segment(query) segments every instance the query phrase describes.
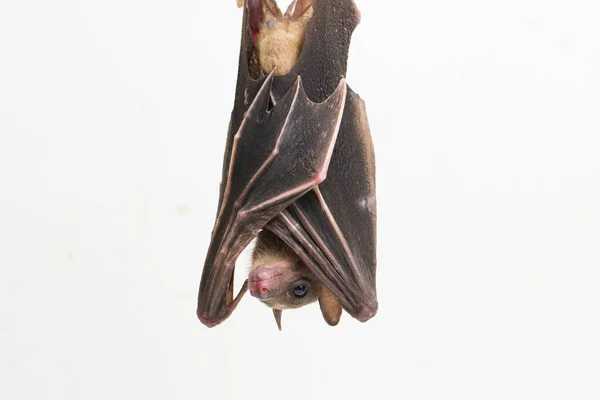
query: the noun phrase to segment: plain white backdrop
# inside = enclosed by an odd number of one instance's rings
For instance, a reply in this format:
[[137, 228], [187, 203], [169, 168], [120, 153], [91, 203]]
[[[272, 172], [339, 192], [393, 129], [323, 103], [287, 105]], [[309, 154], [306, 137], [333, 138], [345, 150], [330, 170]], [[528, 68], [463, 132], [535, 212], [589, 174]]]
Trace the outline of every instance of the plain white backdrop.
[[[241, 16], [233, 0], [103, 0], [2, 0], [0, 10], [0, 399], [307, 399], [599, 399], [600, 395], [600, 29], [598, 1], [356, 1], [364, 17], [354, 36], [348, 74], [349, 84], [366, 100], [378, 163], [378, 271], [379, 315], [364, 325], [345, 315], [337, 329], [325, 325], [316, 306], [284, 314], [284, 331], [278, 333], [270, 311], [248, 295], [228, 321], [209, 331], [195, 317], [197, 288], [217, 206], [223, 147], [234, 94]], [[238, 278], [247, 271], [247, 255], [238, 264]]]

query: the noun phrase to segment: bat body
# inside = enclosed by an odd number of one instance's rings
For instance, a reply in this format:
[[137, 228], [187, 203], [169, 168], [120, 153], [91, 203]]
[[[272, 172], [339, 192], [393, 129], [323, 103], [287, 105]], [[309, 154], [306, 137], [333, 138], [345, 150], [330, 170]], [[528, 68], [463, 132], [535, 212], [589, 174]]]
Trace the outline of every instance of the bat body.
[[[319, 300], [326, 322], [336, 325], [342, 308], [360, 321], [369, 320], [377, 311], [375, 281], [376, 253], [375, 166], [373, 150], [364, 103], [346, 84], [344, 79], [351, 35], [361, 16], [352, 0], [296, 0], [283, 16], [272, 0], [247, 0], [244, 6], [242, 37], [236, 94], [225, 151], [218, 212], [201, 280], [198, 304], [198, 317], [206, 326], [214, 326], [229, 316], [247, 290], [273, 308], [280, 325], [281, 310]], [[241, 251], [258, 235], [253, 266], [248, 279], [237, 296], [233, 297], [233, 277], [235, 262]], [[296, 283], [304, 278], [312, 290], [300, 300], [293, 294], [302, 292]], [[266, 288], [269, 295], [260, 294]]]

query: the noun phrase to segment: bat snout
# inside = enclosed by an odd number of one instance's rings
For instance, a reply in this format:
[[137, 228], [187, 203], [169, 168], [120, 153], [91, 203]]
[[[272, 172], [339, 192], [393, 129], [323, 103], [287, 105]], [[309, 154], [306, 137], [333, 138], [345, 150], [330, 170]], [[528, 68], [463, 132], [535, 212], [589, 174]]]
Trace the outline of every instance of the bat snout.
[[269, 281], [253, 281], [249, 282], [249, 289], [250, 293], [252, 296], [262, 300], [267, 297], [269, 293], [268, 282]]
[[288, 266], [286, 263], [276, 263], [272, 264], [268, 264], [256, 266], [250, 273], [248, 278], [250, 295], [263, 301], [269, 299], [273, 294], [273, 293], [281, 283], [280, 281], [285, 273], [284, 269]]

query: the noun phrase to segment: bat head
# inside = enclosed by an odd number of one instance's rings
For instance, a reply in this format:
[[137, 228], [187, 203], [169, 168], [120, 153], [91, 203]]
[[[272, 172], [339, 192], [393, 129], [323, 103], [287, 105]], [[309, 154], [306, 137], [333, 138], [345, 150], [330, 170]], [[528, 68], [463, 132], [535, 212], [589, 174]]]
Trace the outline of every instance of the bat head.
[[269, 73], [274, 70], [276, 75], [283, 75], [288, 73], [298, 61], [305, 38], [307, 24], [312, 14], [312, 0], [296, 0], [292, 2], [285, 13], [280, 10], [275, 0], [248, 0], [250, 15], [250, 27], [258, 55], [258, 60], [261, 68], [264, 72]]
[[262, 302], [272, 308], [281, 310], [298, 308], [314, 302], [319, 298], [322, 286], [302, 263], [291, 261], [287, 259], [274, 259], [273, 261], [258, 265], [252, 269], [249, 275], [249, 289], [252, 296], [257, 298]]
[[326, 322], [332, 326], [337, 325], [340, 319], [342, 309], [340, 303], [331, 293], [283, 242], [271, 233], [263, 231], [259, 236], [253, 255], [253, 263], [248, 279], [249, 290], [252, 296], [257, 298], [264, 304], [275, 310], [275, 318], [281, 330], [281, 310], [294, 309], [319, 301], [322, 314]]

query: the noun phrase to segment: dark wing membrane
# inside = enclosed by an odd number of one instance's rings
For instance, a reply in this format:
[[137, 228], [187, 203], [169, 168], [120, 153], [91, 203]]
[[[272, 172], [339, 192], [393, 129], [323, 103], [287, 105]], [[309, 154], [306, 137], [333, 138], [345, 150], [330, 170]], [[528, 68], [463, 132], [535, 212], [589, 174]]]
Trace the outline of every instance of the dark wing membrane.
[[[359, 320], [365, 321], [376, 313], [377, 307], [375, 279], [376, 269], [376, 215], [375, 192], [375, 164], [373, 147], [364, 104], [358, 95], [349, 89], [340, 130], [326, 180], [315, 190], [310, 192], [297, 201], [267, 227], [272, 230], [294, 249], [303, 260], [338, 299], [346, 311]], [[308, 98], [318, 102], [328, 97], [338, 83], [337, 79], [346, 75], [348, 53], [351, 36], [361, 17], [353, 0], [314, 0], [312, 17], [307, 28], [307, 34], [299, 61], [289, 74], [274, 79], [273, 90], [276, 99], [288, 91], [297, 75], [301, 75]]]
[[204, 267], [200, 286], [197, 312], [200, 320], [208, 326], [214, 326], [228, 317], [241, 297], [242, 292], [233, 300], [233, 273], [236, 259], [266, 223], [297, 199], [323, 181], [328, 168], [340, 125], [346, 96], [345, 80], [341, 80], [337, 90], [325, 102], [318, 104], [312, 102], [306, 97], [299, 77], [296, 82], [272, 109], [268, 110], [273, 73], [265, 81], [245, 115], [235, 136], [229, 151], [228, 170], [221, 196], [221, 202]]
[[340, 77], [346, 77], [349, 48], [352, 34], [360, 20], [360, 14], [353, 0], [312, 0], [313, 13], [307, 27], [305, 40], [302, 49], [299, 60], [289, 74], [276, 78], [274, 91], [280, 95], [287, 90], [297, 75], [302, 77], [304, 86], [309, 98], [314, 101], [320, 102], [327, 98], [337, 87]]
[[354, 317], [364, 322], [376, 314], [377, 308], [375, 277], [376, 271], [376, 215], [375, 192], [375, 168], [373, 150], [363, 101], [357, 95], [349, 91], [342, 124], [326, 180], [317, 187], [293, 203], [266, 226], [291, 247], [312, 271], [339, 300], [343, 308]]

